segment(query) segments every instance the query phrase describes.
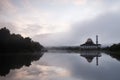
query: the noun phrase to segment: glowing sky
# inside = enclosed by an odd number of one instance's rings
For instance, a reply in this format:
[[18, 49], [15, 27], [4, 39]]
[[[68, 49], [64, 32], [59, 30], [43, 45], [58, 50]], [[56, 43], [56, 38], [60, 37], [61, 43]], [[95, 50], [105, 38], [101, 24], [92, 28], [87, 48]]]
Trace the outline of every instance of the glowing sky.
[[[61, 45], [78, 45], [89, 37], [90, 37], [94, 38], [96, 34], [100, 35], [101, 39], [101, 43], [112, 43], [119, 42], [120, 38], [119, 33], [120, 33], [118, 29], [120, 29], [119, 27], [120, 23], [119, 24], [120, 18], [120, 0], [0, 0], [0, 28], [5, 26], [13, 32], [21, 34], [24, 36], [29, 36], [33, 38], [35, 40], [46, 46]], [[111, 38], [111, 36], [115, 36]]]

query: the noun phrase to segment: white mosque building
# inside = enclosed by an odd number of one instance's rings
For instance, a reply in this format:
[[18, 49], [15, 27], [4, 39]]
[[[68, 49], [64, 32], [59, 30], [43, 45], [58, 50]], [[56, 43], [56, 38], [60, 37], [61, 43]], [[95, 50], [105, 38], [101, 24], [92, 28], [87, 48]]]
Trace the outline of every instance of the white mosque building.
[[93, 42], [91, 38], [88, 38], [86, 42], [85, 43], [80, 45], [80, 49], [83, 50], [97, 50], [101, 48], [101, 44], [98, 44], [98, 35], [96, 35], [96, 44]]

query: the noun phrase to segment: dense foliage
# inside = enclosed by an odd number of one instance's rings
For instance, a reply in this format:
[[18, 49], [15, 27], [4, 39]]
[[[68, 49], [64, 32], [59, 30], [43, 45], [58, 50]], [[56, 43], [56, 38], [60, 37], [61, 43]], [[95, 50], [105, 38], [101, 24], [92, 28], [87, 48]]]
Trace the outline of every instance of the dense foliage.
[[119, 54], [120, 56], [120, 43], [116, 44], [114, 44], [110, 46], [102, 48], [102, 50], [107, 52], [109, 54], [114, 54], [118, 56]]
[[120, 52], [120, 43], [116, 44], [114, 44], [111, 46], [109, 48], [110, 51]]
[[19, 34], [11, 34], [9, 30], [4, 27], [5, 28], [0, 29], [0, 52], [28, 52], [41, 51], [43, 48], [44, 47], [37, 42], [32, 41], [31, 38], [28, 37], [24, 38]]

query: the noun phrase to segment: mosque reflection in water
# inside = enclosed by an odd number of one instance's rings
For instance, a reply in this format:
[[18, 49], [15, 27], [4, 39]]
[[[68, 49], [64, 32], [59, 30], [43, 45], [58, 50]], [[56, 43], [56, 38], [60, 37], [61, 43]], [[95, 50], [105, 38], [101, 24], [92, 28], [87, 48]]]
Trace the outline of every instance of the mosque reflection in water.
[[80, 56], [84, 57], [90, 64], [92, 62], [95, 57], [96, 59], [96, 64], [98, 67], [99, 63], [99, 57], [101, 57], [102, 56], [100, 52], [101, 51], [81, 51], [80, 54]]

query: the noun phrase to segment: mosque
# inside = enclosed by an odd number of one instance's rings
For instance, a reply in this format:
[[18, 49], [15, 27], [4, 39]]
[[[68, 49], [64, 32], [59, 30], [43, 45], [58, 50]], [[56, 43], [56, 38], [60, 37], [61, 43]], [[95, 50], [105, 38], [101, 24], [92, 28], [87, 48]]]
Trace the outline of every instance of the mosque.
[[91, 38], [88, 38], [86, 42], [85, 43], [80, 45], [80, 49], [83, 50], [97, 50], [101, 48], [101, 44], [98, 44], [98, 35], [96, 35], [96, 44], [93, 42]]
[[101, 54], [99, 50], [101, 49], [101, 44], [98, 44], [98, 35], [96, 35], [96, 44], [93, 42], [91, 38], [88, 38], [86, 42], [85, 43], [80, 45], [80, 51], [81, 49], [80, 55], [86, 59], [89, 63], [92, 62], [93, 59], [96, 58], [96, 64], [98, 67], [98, 57], [101, 57]]

